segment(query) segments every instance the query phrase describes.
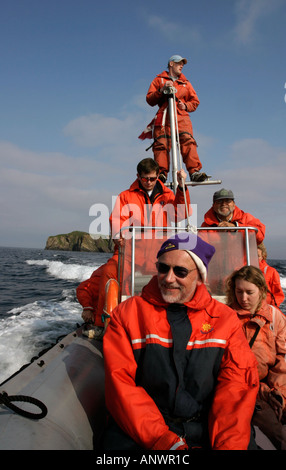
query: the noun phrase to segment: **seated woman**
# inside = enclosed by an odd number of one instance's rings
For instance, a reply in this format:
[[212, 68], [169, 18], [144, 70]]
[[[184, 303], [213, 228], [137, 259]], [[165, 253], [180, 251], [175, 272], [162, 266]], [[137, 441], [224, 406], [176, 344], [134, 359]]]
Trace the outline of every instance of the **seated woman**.
[[227, 282], [227, 304], [236, 311], [247, 339], [257, 359], [260, 383], [260, 387], [257, 399], [256, 411], [253, 418], [253, 422], [271, 441], [278, 450], [286, 450], [286, 360], [286, 318], [280, 310], [266, 302], [267, 286], [263, 273], [257, 268], [253, 266], [245, 266], [231, 274]]

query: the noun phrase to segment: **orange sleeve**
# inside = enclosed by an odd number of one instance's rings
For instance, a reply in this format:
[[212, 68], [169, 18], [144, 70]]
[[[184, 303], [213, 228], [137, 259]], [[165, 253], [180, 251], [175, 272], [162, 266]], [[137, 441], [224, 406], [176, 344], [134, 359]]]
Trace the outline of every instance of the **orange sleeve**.
[[[281, 286], [280, 276], [278, 272], [273, 268], [269, 266], [267, 270], [266, 279], [267, 282], [269, 286], [269, 288], [275, 299], [277, 306], [279, 307], [282, 302], [283, 302], [285, 297]], [[275, 302], [272, 302], [270, 298], [270, 293], [267, 299], [271, 301], [267, 302], [272, 304]], [[269, 275], [269, 279], [267, 275], [269, 271], [270, 277]]]
[[84, 309], [85, 308], [89, 307], [95, 310], [98, 300], [98, 294], [99, 284], [101, 273], [103, 266], [102, 266], [93, 272], [90, 278], [80, 283], [76, 290], [77, 299]]
[[150, 85], [149, 89], [146, 96], [146, 100], [149, 105], [153, 107], [157, 105], [161, 106], [165, 101], [166, 103], [166, 95], [164, 95], [158, 90], [163, 87], [165, 80], [162, 78], [156, 77], [152, 82]]
[[239, 323], [230, 338], [228, 346], [225, 351], [220, 368], [216, 390], [209, 418], [209, 428], [211, 444], [214, 450], [246, 450], [250, 441], [251, 421], [254, 410], [257, 395], [259, 387], [259, 380], [256, 359], [249, 346]]
[[246, 213], [244, 213], [242, 218], [238, 223], [239, 225], [244, 226], [250, 226], [257, 228], [258, 230], [256, 233], [257, 244], [259, 244], [264, 240], [265, 234], [265, 226], [261, 221], [250, 214]]

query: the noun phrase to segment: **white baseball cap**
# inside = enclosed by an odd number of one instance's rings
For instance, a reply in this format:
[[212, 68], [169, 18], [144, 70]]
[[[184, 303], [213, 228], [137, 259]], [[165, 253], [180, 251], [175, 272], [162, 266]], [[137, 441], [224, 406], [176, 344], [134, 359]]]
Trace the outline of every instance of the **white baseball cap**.
[[168, 65], [171, 61], [174, 62], [179, 62], [183, 61], [185, 65], [187, 63], [187, 59], [182, 57], [179, 55], [174, 55], [172, 56], [171, 56], [168, 62]]

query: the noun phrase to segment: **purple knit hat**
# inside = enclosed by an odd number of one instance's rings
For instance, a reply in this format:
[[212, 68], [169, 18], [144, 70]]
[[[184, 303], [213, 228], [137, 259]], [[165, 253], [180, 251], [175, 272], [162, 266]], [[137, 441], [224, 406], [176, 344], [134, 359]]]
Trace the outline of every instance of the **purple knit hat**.
[[199, 270], [204, 283], [206, 280], [208, 265], [211, 259], [215, 252], [215, 248], [203, 240], [193, 232], [179, 232], [165, 241], [157, 254], [157, 258], [158, 258], [165, 253], [175, 250], [183, 250], [187, 252], [192, 258], [196, 264]]

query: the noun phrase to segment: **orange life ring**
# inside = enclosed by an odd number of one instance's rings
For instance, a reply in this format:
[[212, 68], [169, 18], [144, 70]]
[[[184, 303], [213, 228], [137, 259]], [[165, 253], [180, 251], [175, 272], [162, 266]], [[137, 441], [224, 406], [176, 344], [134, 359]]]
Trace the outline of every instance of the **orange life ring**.
[[118, 304], [119, 300], [119, 284], [117, 280], [113, 279], [109, 279], [105, 287], [105, 297], [104, 316], [103, 314], [105, 329], [110, 321], [110, 317], [113, 310]]

